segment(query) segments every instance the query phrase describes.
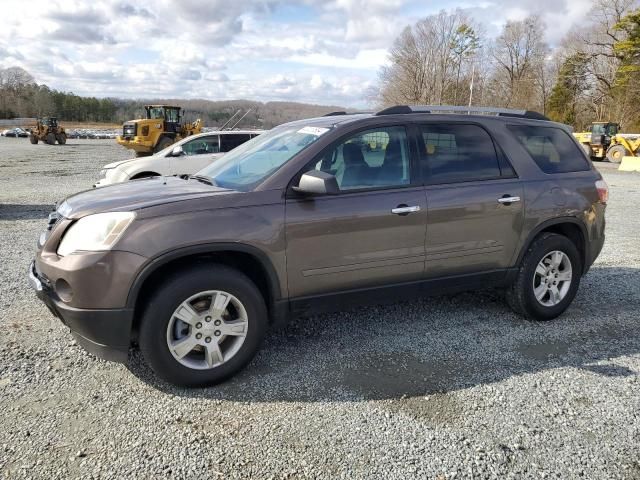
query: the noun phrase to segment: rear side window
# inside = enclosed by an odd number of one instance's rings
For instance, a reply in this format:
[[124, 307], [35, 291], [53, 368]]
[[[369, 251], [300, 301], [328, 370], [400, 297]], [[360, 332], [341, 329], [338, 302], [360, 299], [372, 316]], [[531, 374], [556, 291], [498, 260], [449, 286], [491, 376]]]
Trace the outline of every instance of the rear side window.
[[523, 146], [542, 171], [549, 174], [590, 170], [590, 167], [583, 153], [566, 132], [559, 128], [522, 125], [509, 125], [507, 127]]
[[502, 176], [497, 154], [492, 140], [488, 133], [479, 126], [462, 124], [454, 125], [430, 124], [420, 126], [424, 149], [422, 153], [422, 162], [426, 180], [429, 184], [462, 182], [496, 178]]
[[228, 152], [233, 149], [237, 147], [250, 139], [250, 134], [221, 134], [220, 137], [221, 146], [220, 149], [221, 152]]

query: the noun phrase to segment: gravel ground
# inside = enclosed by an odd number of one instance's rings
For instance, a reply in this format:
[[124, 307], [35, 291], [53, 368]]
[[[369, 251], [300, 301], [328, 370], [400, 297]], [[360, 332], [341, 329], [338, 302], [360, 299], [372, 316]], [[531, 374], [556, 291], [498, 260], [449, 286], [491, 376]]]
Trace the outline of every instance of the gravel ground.
[[258, 356], [242, 374], [220, 387], [202, 390], [185, 390], [169, 387], [148, 376], [135, 355], [128, 367], [97, 360], [76, 346], [65, 328], [37, 300], [26, 284], [26, 271], [45, 218], [55, 200], [92, 185], [102, 164], [127, 157], [127, 152], [112, 141], [70, 140], [66, 146], [31, 145], [24, 139], [0, 138], [0, 327], [0, 478], [517, 478], [640, 479], [640, 223], [634, 207], [640, 206], [640, 174], [619, 173], [607, 165], [599, 165], [611, 187], [607, 242], [600, 258], [584, 280], [572, 308], [561, 318], [551, 323], [529, 323], [514, 315], [493, 291], [434, 298], [297, 320], [284, 331], [270, 334]]

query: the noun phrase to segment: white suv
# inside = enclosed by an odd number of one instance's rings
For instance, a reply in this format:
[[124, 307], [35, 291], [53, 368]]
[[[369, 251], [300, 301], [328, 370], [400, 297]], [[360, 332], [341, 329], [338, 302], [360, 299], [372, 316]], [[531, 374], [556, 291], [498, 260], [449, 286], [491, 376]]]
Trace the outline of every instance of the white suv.
[[100, 187], [130, 180], [156, 176], [186, 176], [196, 173], [227, 152], [262, 133], [260, 130], [245, 130], [241, 131], [213, 131], [190, 136], [175, 143], [151, 156], [134, 158], [105, 165], [101, 173], [101, 178], [93, 187]]

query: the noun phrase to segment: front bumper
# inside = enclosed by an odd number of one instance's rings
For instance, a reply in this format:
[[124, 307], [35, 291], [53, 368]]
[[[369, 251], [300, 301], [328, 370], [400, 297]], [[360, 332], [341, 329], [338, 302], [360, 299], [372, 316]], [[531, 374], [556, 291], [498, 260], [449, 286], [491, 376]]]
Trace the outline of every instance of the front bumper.
[[128, 148], [140, 153], [145, 153], [152, 152], [154, 146], [152, 140], [144, 140], [143, 138], [136, 136], [130, 137], [118, 136], [116, 140], [118, 144], [122, 145], [123, 147]]
[[50, 311], [68, 327], [76, 340], [84, 349], [102, 359], [125, 363], [128, 357], [128, 352], [130, 344], [133, 319], [133, 309], [81, 309], [68, 306], [62, 302], [48, 284], [48, 281], [37, 273], [34, 261], [29, 268], [29, 283], [40, 300], [48, 307]]

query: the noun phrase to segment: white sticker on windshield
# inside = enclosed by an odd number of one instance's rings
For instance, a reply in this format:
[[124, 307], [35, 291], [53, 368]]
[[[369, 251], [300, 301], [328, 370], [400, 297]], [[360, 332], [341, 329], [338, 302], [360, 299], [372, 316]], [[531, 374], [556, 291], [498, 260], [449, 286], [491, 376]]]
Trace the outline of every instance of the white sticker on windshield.
[[317, 127], [306, 126], [299, 130], [298, 131], [297, 133], [314, 135], [316, 136], [320, 136], [330, 130], [329, 128], [325, 128]]

